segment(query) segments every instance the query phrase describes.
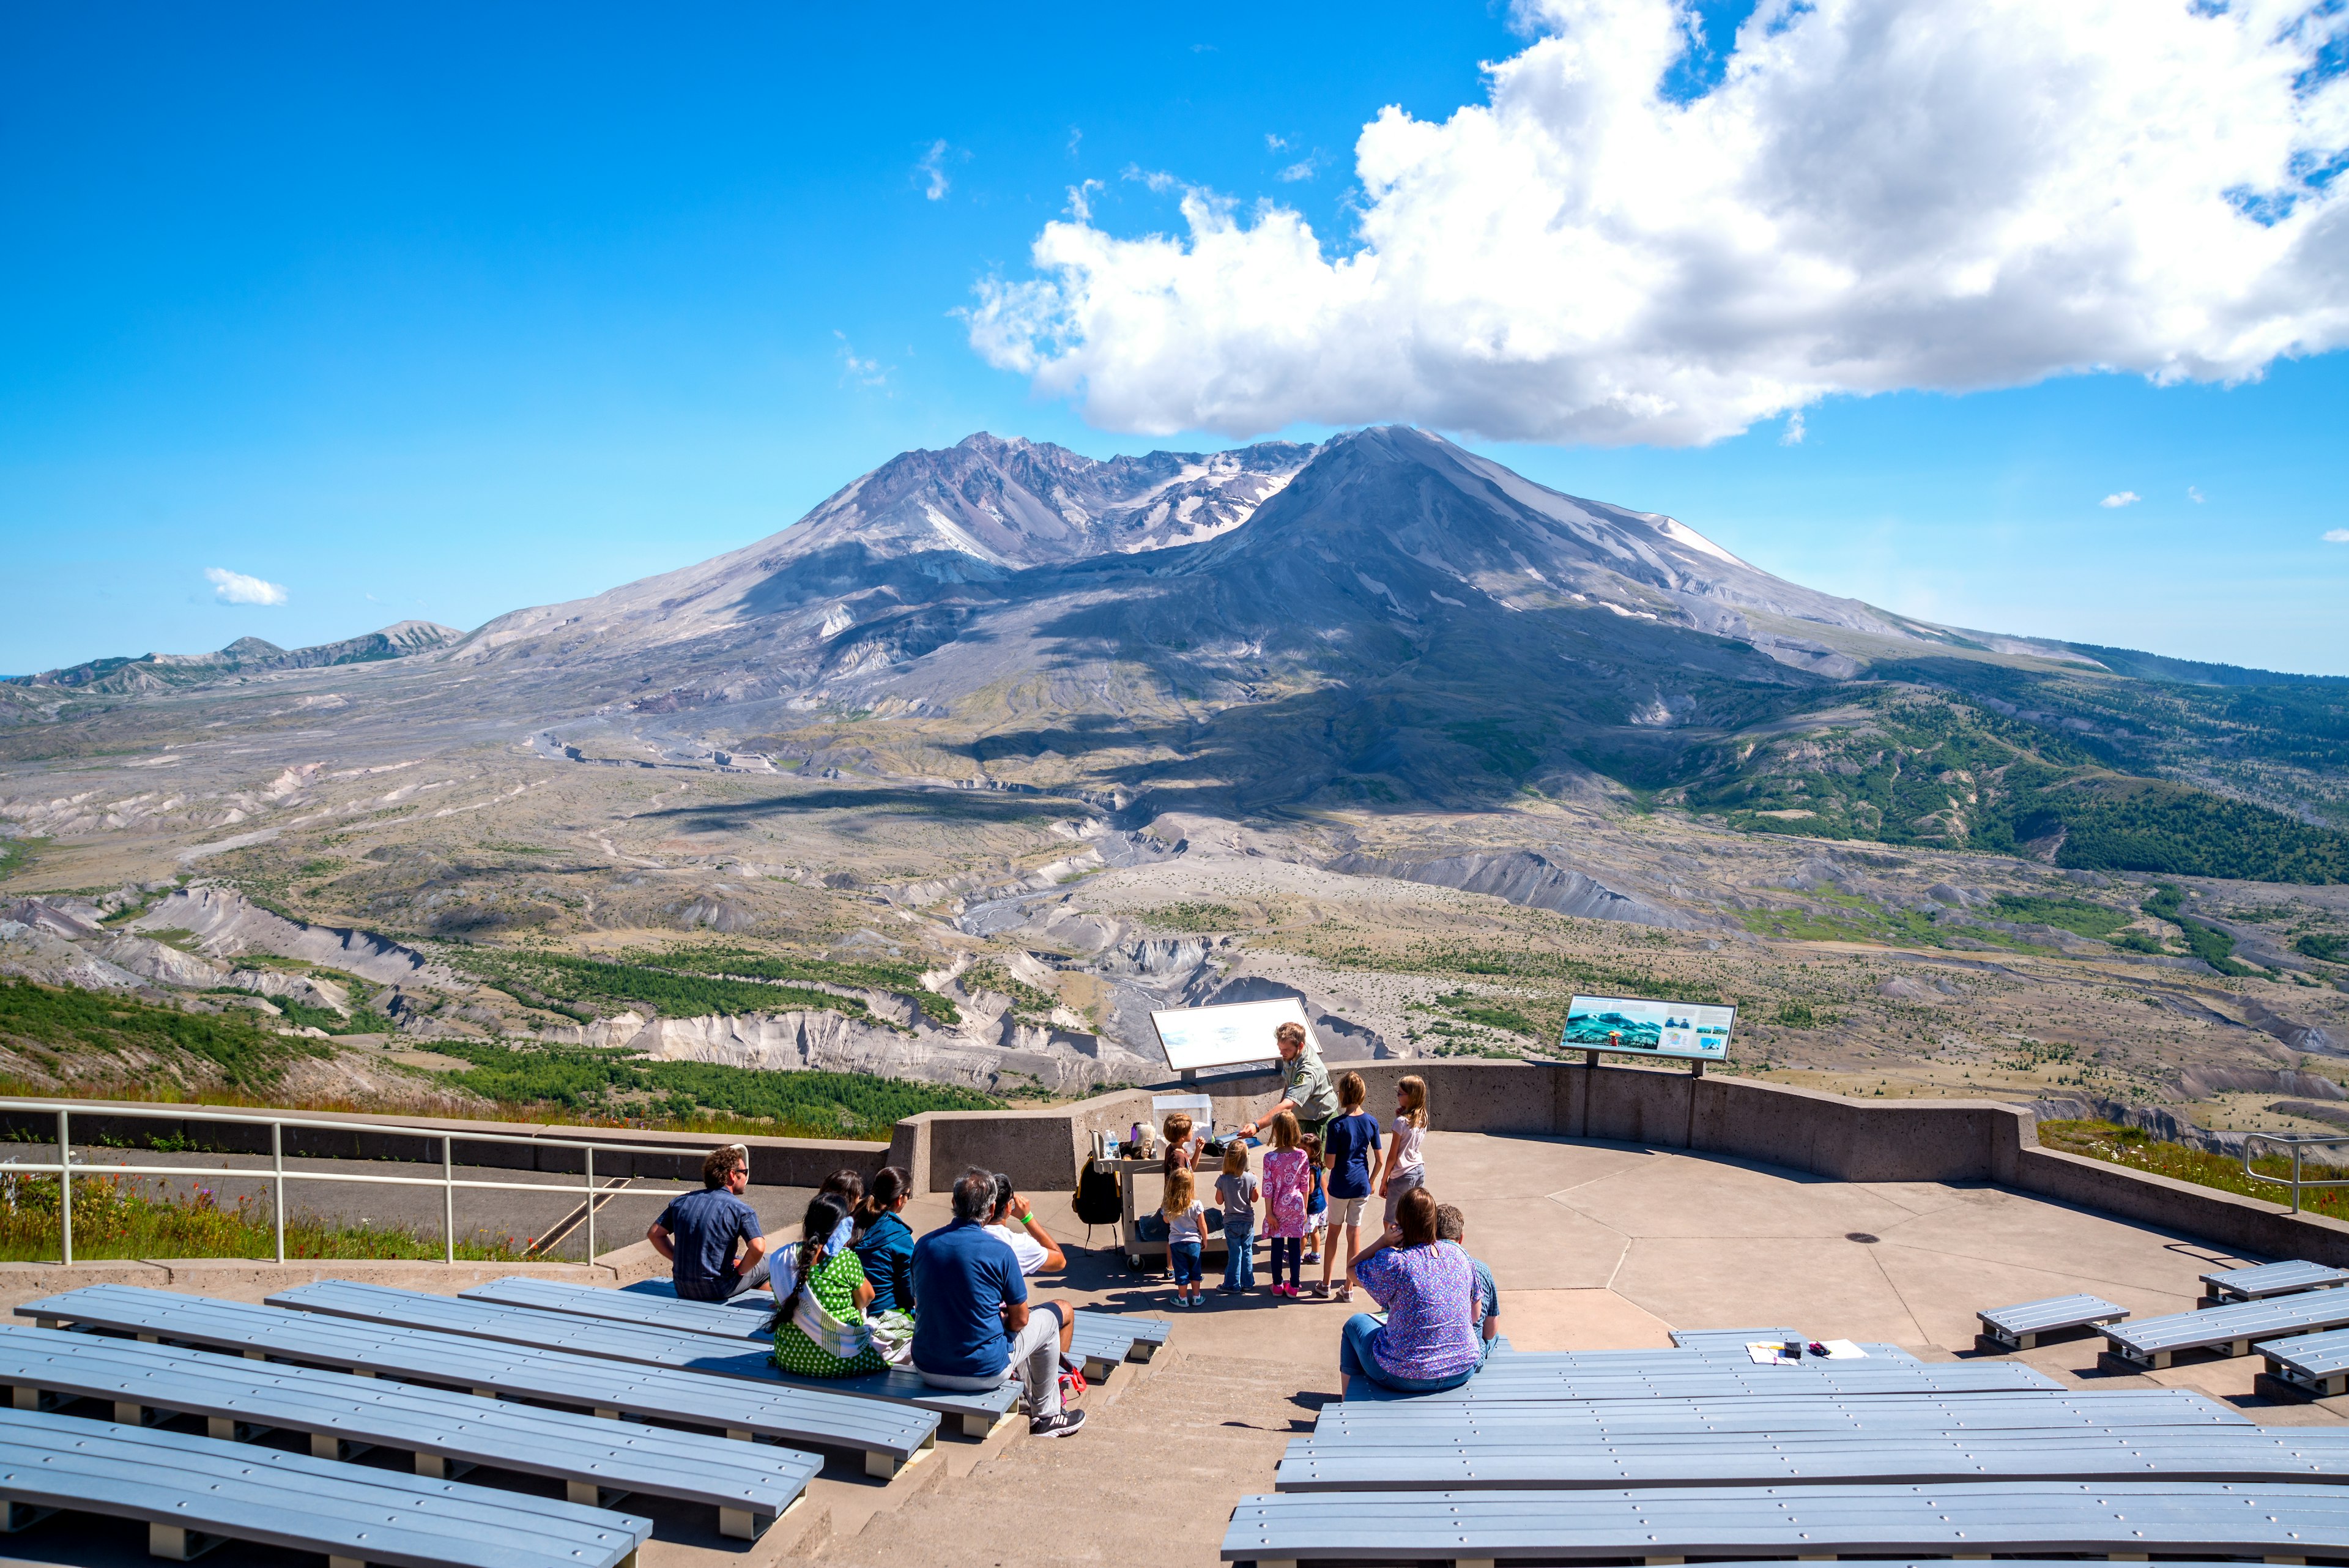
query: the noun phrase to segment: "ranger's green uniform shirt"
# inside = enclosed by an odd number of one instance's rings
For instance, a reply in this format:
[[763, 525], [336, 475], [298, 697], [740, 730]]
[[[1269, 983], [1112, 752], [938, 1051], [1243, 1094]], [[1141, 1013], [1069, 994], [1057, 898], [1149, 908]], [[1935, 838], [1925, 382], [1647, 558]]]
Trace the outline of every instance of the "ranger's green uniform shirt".
[[1310, 1131], [1339, 1113], [1339, 1099], [1318, 1050], [1309, 1042], [1293, 1061], [1283, 1060], [1281, 1066], [1283, 1087], [1282, 1097], [1293, 1103], [1303, 1129]]

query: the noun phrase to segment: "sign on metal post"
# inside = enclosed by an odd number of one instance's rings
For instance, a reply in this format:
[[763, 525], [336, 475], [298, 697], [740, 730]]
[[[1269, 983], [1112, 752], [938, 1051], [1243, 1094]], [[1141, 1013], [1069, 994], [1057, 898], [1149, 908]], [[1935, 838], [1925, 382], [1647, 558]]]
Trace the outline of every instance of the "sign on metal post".
[[1305, 1027], [1309, 1042], [1315, 1038], [1302, 1002], [1291, 997], [1259, 1002], [1152, 1012], [1150, 1017], [1169, 1067], [1187, 1076], [1200, 1070], [1277, 1061], [1276, 1030], [1287, 1022]]
[[1702, 1063], [1725, 1061], [1736, 1010], [1730, 1006], [1650, 999], [1573, 996], [1561, 1040], [1561, 1049], [1661, 1057]]

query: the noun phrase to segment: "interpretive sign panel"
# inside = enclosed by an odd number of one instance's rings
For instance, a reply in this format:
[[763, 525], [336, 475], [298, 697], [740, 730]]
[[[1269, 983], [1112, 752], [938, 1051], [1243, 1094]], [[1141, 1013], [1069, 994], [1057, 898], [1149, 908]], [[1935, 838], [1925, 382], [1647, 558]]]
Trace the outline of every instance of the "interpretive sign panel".
[[1734, 1007], [1656, 1000], [1577, 996], [1572, 999], [1561, 1043], [1562, 1048], [1614, 1052], [1702, 1061], [1724, 1061], [1734, 1021]]
[[1314, 1038], [1305, 1008], [1297, 998], [1154, 1012], [1150, 1015], [1169, 1067], [1181, 1072], [1271, 1061], [1277, 1059], [1276, 1030], [1284, 1023], [1295, 1022], [1307, 1029], [1309, 1042]]

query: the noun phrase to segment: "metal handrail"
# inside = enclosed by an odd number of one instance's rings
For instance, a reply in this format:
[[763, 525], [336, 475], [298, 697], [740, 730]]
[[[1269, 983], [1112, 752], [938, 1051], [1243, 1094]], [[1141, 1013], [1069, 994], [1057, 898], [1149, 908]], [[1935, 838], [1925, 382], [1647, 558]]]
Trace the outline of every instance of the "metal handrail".
[[[360, 1123], [184, 1106], [155, 1108], [0, 1098], [0, 1113], [25, 1112], [54, 1115], [57, 1119], [58, 1162], [6, 1161], [10, 1174], [59, 1175], [62, 1263], [73, 1263], [72, 1182], [75, 1173], [216, 1177], [238, 1174], [237, 1168], [104, 1164], [72, 1159], [69, 1117], [78, 1107], [100, 1116], [267, 1126], [271, 1131], [271, 1168], [265, 1177], [273, 1185], [273, 1227], [276, 1263], [285, 1262], [284, 1222], [285, 1182], [295, 1180], [439, 1187], [444, 1190], [444, 1259], [450, 1264], [455, 1261], [455, 1194], [458, 1189], [543, 1192], [561, 1189], [554, 1184], [460, 1179], [454, 1176], [453, 1144], [458, 1141], [582, 1150], [585, 1241], [589, 1262], [595, 1257], [595, 1152], [678, 1154], [669, 1146], [588, 1139], [561, 1134], [540, 1136], [429, 1128], [385, 1123]], [[283, 1132], [287, 1127], [387, 1135], [440, 1142], [441, 1172], [438, 1177], [391, 1176], [290, 1169], [285, 1168]]]
[[[2307, 1147], [2349, 1144], [2349, 1134], [2331, 1135], [2246, 1133], [2240, 1157], [2247, 1178], [2291, 1188], [2292, 1214], [2301, 1212], [2301, 1195], [2302, 1189], [2323, 1189], [2349, 1187], [2349, 1178], [2327, 1180], [2303, 1180], [2302, 1174], [2302, 1150]], [[2251, 1166], [2253, 1143], [2264, 1142], [2284, 1146], [2290, 1150], [2293, 1173], [2289, 1179], [2255, 1171]]]

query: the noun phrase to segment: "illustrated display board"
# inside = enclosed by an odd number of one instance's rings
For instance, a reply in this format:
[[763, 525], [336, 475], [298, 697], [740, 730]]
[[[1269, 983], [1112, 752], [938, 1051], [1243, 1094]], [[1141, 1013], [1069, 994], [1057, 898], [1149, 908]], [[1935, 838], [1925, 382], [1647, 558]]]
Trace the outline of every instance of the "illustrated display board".
[[1572, 998], [1561, 1044], [1562, 1048], [1614, 1052], [1703, 1061], [1724, 1061], [1734, 1021], [1734, 1007], [1619, 997], [1577, 997]]
[[1315, 1039], [1303, 1005], [1296, 997], [1190, 1009], [1154, 1011], [1150, 1015], [1169, 1067], [1181, 1073], [1277, 1060], [1276, 1031], [1282, 1023], [1293, 1022], [1307, 1029], [1309, 1041]]

